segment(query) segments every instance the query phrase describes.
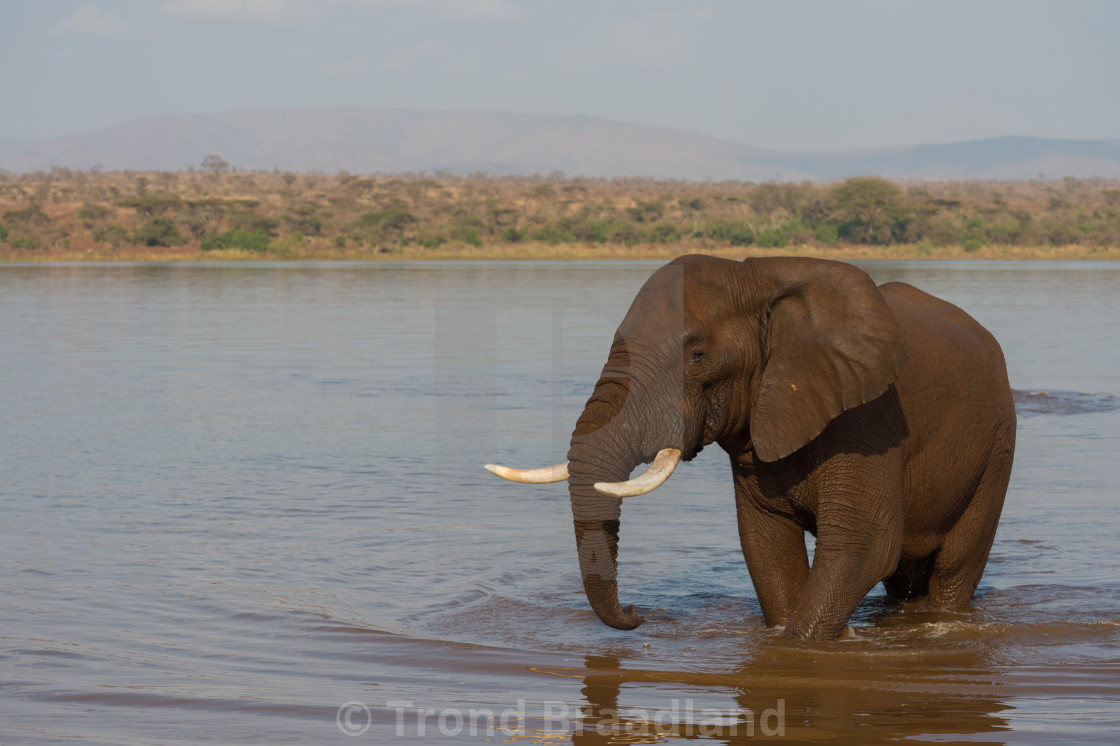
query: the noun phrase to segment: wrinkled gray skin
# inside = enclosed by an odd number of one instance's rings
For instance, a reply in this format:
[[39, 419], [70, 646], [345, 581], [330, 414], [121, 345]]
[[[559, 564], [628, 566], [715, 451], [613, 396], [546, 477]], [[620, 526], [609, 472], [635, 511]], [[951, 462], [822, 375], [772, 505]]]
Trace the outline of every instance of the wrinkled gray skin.
[[[661, 448], [679, 448], [687, 461], [714, 441], [730, 455], [742, 549], [767, 625], [784, 625], [788, 637], [824, 639], [838, 637], [859, 601], [881, 580], [893, 598], [928, 597], [934, 607], [959, 608], [968, 604], [982, 575], [1001, 510], [1013, 459], [1016, 418], [1002, 353], [994, 338], [962, 310], [903, 283], [876, 286], [863, 271], [842, 262], [790, 258], [749, 259], [743, 262], [687, 255], [658, 270], [640, 290], [616, 334], [600, 378], [575, 427], [569, 453], [569, 486], [581, 572], [588, 601], [603, 622], [618, 629], [633, 629], [642, 622], [633, 606], [620, 607], [616, 579], [620, 499], [595, 492], [593, 483], [626, 480], [636, 465], [650, 461]], [[809, 567], [803, 531], [816, 535], [815, 562]], [[656, 493], [630, 501], [658, 499]]]

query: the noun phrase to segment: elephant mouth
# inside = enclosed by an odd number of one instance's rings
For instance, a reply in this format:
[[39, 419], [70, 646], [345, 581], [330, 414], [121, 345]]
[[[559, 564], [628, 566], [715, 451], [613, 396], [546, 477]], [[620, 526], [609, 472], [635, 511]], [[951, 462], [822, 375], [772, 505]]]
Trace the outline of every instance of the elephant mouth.
[[704, 448], [716, 442], [720, 436], [720, 428], [712, 421], [710, 417], [705, 417], [701, 424], [700, 431], [692, 441], [692, 444], [681, 448], [683, 461], [691, 461], [704, 450]]
[[706, 443], [701, 443], [691, 448], [682, 449], [681, 461], [690, 462], [699, 455], [710, 442]]

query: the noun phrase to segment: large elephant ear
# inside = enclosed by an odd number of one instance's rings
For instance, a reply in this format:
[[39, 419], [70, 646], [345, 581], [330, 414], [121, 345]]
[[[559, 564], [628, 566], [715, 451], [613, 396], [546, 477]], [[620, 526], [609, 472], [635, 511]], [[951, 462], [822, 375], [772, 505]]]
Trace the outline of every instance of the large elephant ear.
[[894, 315], [869, 276], [853, 266], [839, 262], [802, 259], [758, 260], [754, 268], [776, 288], [767, 305], [764, 320], [764, 360], [753, 402], [750, 426], [755, 453], [766, 463], [787, 456], [816, 438], [838, 414], [881, 396], [900, 373], [906, 354]]

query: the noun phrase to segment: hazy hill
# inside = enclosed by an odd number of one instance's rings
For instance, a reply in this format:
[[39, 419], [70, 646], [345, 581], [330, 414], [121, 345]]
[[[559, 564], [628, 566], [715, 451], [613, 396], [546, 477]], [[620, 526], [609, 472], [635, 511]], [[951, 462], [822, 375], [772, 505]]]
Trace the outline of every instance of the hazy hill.
[[875, 174], [900, 179], [1005, 180], [1028, 180], [1042, 176], [1050, 179], [1067, 177], [1088, 178], [1095, 177], [1120, 178], [1120, 140], [1071, 140], [1008, 136], [948, 144], [920, 145], [901, 148], [837, 154], [778, 154], [774, 157], [785, 166], [812, 174], [814, 179], [836, 179], [858, 174]]
[[484, 171], [496, 174], [545, 174], [558, 169], [570, 176], [643, 176], [697, 180], [831, 180], [858, 174], [876, 174], [899, 179], [1017, 179], [1075, 177], [1120, 178], [1120, 141], [1072, 140], [1008, 137], [960, 143], [841, 153], [787, 153], [752, 148], [689, 132], [622, 123], [594, 117], [515, 114], [488, 112], [435, 112], [370, 109], [316, 108], [225, 112], [216, 114], [159, 116], [37, 143], [0, 140], [0, 167], [20, 173], [58, 166], [86, 169], [98, 164], [106, 169], [181, 170], [198, 165], [207, 154], [218, 154], [234, 166], [243, 169], [370, 173], [420, 171], [462, 173]]
[[33, 149], [37, 143], [32, 140], [4, 138], [0, 136], [0, 164], [26, 151]]

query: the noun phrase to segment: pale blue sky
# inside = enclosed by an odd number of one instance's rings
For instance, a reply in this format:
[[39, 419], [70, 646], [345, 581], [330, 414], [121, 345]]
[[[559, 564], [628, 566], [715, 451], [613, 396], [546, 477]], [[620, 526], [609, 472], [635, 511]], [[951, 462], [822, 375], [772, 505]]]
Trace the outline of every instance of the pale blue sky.
[[55, 0], [46, 2], [0, 1], [0, 138], [45, 139], [151, 115], [294, 106], [350, 106], [446, 110], [460, 109], [589, 115], [698, 132], [747, 145], [784, 150], [862, 149], [1016, 134], [1068, 138], [1120, 138], [1120, 3], [1114, 0], [878, 2], [732, 2], [444, 0]]

